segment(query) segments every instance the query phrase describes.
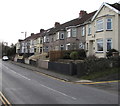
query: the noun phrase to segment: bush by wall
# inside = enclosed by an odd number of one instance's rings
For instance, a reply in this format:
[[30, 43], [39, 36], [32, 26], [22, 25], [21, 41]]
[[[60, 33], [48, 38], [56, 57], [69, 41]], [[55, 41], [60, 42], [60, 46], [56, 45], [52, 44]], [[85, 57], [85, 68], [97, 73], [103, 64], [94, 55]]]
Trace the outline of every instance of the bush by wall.
[[96, 59], [98, 58], [94, 59], [87, 59], [83, 62], [77, 64], [77, 76], [80, 77], [84, 75], [88, 75], [92, 73], [97, 72], [106, 71], [104, 70], [109, 69], [113, 67], [120, 67], [120, 57], [114, 57], [110, 58], [107, 59], [105, 58]]

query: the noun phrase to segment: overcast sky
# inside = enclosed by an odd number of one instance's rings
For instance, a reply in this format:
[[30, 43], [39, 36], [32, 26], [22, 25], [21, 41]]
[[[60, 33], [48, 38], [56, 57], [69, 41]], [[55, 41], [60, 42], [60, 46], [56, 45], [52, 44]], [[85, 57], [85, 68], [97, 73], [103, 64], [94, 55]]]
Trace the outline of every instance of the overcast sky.
[[12, 43], [17, 43], [18, 39], [24, 39], [25, 35], [24, 37], [25, 34], [20, 32], [27, 32], [27, 36], [30, 36], [30, 33], [38, 33], [41, 28], [46, 29], [53, 27], [55, 22], [60, 22], [61, 24], [65, 22], [69, 21], [78, 17], [79, 15], [80, 10], [85, 10], [89, 13], [99, 9], [99, 8], [103, 2], [112, 3], [118, 2], [120, 0], [1, 0], [0, 3], [0, 40], [4, 41], [9, 42], [9, 46]]

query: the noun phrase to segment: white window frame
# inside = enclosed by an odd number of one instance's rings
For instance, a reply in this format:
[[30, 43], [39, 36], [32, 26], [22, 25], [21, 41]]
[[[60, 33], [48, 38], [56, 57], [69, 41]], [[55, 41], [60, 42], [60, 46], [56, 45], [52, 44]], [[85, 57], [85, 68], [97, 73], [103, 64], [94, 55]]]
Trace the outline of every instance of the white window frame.
[[59, 39], [59, 35], [60, 35], [58, 31], [56, 35], [58, 37], [56, 37], [58, 41]]
[[91, 33], [91, 24], [89, 24], [88, 27], [88, 34], [90, 37]]
[[72, 28], [72, 37], [76, 37], [77, 35], [77, 29], [76, 28]]
[[44, 42], [46, 42], [46, 36], [44, 36]]
[[104, 29], [104, 23], [103, 19], [100, 19], [96, 21], [96, 31], [103, 31]]
[[[111, 50], [113, 48], [112, 41], [112, 38], [107, 38], [106, 41], [106, 46], [106, 50], [109, 51], [107, 47], [108, 45], [107, 44], [110, 43], [111, 43]], [[110, 40], [111, 40], [111, 41], [107, 41]]]
[[70, 50], [68, 48], [69, 45], [70, 47], [70, 43], [67, 43], [66, 46], [66, 50]]
[[[112, 30], [112, 23], [112, 18], [108, 18], [106, 20], [106, 30]], [[108, 29], [108, 22], [111, 22], [111, 29]], [[108, 21], [108, 19], [110, 19], [111, 21]]]
[[[61, 33], [60, 35], [60, 39], [64, 39], [64, 33]], [[63, 34], [63, 38], [62, 36]]]
[[85, 49], [85, 45], [81, 42], [80, 44], [79, 42], [79, 48], [81, 49]]
[[82, 36], [85, 36], [85, 25], [84, 27], [83, 25], [82, 29], [81, 33], [82, 31]]
[[68, 29], [67, 32], [67, 38], [71, 37], [71, 29]]
[[[104, 51], [104, 43], [103, 39], [98, 39], [96, 40], [97, 46], [97, 52], [103, 52]], [[102, 48], [103, 50], [98, 50], [98, 44], [101, 44], [102, 42]]]
[[49, 37], [46, 37], [46, 43], [49, 43]]
[[64, 45], [60, 45], [60, 49], [63, 48], [64, 50]]

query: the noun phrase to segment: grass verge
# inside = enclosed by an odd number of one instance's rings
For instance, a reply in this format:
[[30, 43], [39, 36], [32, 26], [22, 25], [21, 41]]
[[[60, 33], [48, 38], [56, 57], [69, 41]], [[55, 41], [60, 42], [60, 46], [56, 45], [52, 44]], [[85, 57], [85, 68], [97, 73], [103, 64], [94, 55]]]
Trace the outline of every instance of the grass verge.
[[[120, 68], [113, 68], [111, 69], [107, 69], [104, 71], [100, 72], [96, 72], [89, 74], [90, 75], [80, 77], [80, 79], [93, 80], [102, 78], [106, 79], [104, 78], [108, 79], [106, 78], [111, 77], [112, 80], [113, 75], [116, 75], [117, 78], [119, 73], [120, 75]], [[114, 78], [113, 77], [113, 79], [114, 79]], [[119, 78], [118, 77], [118, 79], [119, 79]]]

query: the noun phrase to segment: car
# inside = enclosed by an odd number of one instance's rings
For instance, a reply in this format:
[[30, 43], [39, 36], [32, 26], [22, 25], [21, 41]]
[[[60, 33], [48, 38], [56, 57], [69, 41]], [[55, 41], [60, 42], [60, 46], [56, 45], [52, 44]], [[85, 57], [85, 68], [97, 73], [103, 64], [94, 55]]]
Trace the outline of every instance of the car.
[[9, 60], [8, 56], [3, 56], [2, 60], [5, 61]]

